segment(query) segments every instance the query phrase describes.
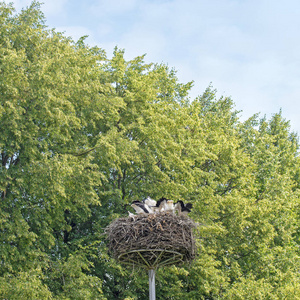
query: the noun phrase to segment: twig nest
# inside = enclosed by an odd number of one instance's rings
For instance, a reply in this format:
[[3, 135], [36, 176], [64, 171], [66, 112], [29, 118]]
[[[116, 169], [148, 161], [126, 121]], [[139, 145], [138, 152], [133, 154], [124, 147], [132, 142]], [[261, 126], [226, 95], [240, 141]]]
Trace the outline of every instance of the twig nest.
[[[170, 253], [177, 253], [176, 257], [180, 256], [179, 262], [188, 261], [194, 259], [196, 251], [195, 242], [192, 231], [196, 226], [194, 222], [188, 217], [181, 215], [177, 215], [170, 213], [163, 212], [155, 214], [142, 214], [134, 217], [120, 218], [115, 220], [106, 228], [106, 232], [109, 243], [109, 250], [113, 257], [117, 259], [128, 257], [130, 252], [130, 261], [140, 261], [142, 252], [143, 260], [148, 261], [150, 266], [154, 261], [157, 262], [159, 255], [159, 260], [163, 262], [165, 256], [170, 262]], [[159, 252], [163, 252], [163, 254], [156, 254]]]

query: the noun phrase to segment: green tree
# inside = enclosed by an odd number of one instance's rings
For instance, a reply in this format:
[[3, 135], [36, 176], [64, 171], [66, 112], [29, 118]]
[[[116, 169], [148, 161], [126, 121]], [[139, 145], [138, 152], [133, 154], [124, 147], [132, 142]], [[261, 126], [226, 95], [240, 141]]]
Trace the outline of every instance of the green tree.
[[187, 95], [193, 83], [179, 84], [175, 71], [162, 64], [146, 64], [142, 55], [126, 62], [123, 50], [116, 48], [111, 59], [107, 59], [104, 50], [86, 45], [84, 37], [75, 42], [54, 30], [48, 29], [38, 3], [34, 2], [16, 15], [11, 5], [0, 3], [0, 161], [0, 297], [11, 299], [140, 299], [148, 299], [147, 273], [126, 269], [110, 258], [102, 231], [115, 218], [126, 215], [131, 201], [149, 196], [156, 198], [164, 196], [175, 200], [184, 199], [195, 204], [190, 216], [200, 225], [196, 233], [199, 253], [195, 261], [187, 266], [173, 266], [157, 272], [157, 296], [162, 299], [299, 299], [299, 285], [299, 164], [297, 136], [290, 132], [289, 124], [279, 111], [269, 120], [255, 116], [244, 122], [240, 121], [232, 100], [227, 97], [217, 98], [214, 88], [208, 87], [203, 94], [192, 101]]
[[[57, 273], [57, 287], [49, 283], [48, 289], [55, 295], [68, 294], [70, 281], [76, 287], [80, 299], [101, 299], [101, 279], [87, 275], [82, 271], [90, 267], [84, 249], [79, 249], [79, 244], [71, 250], [69, 235], [75, 224], [87, 219], [91, 213], [90, 205], [101, 204], [94, 187], [101, 184], [101, 174], [88, 155], [79, 155], [94, 146], [95, 137], [89, 135], [89, 131], [101, 117], [100, 111], [107, 109], [107, 120], [113, 116], [113, 107], [101, 100], [102, 94], [106, 88], [102, 81], [101, 62], [106, 61], [102, 49], [86, 47], [81, 39], [76, 43], [60, 34], [46, 28], [38, 3], [33, 2], [30, 7], [15, 15], [11, 6], [1, 3], [0, 25], [0, 93], [1, 97], [0, 116], [1, 131], [0, 144], [1, 160], [0, 181], [1, 199], [0, 246], [1, 276], [6, 276], [8, 282], [27, 279], [27, 272], [39, 272], [41, 268], [46, 275], [42, 279], [31, 281], [41, 293], [45, 293], [43, 283]], [[64, 273], [63, 269], [74, 262], [78, 264], [77, 274]], [[85, 294], [85, 290], [89, 292], [99, 290], [90, 297]], [[96, 284], [98, 289], [92, 289]]]

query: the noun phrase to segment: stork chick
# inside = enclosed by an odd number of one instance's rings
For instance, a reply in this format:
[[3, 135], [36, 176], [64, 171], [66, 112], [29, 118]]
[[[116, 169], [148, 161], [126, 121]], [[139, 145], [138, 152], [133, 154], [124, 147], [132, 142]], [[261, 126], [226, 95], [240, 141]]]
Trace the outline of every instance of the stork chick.
[[174, 204], [173, 200], [166, 200], [165, 205], [164, 203], [165, 208], [164, 211], [171, 213], [172, 213], [176, 212], [174, 210]]
[[193, 206], [191, 203], [184, 204], [184, 202], [180, 200], [175, 204], [175, 211], [179, 212], [178, 213], [178, 215], [187, 215], [191, 210]]
[[159, 199], [156, 204], [154, 211], [159, 212], [161, 212], [165, 210], [165, 207], [167, 199], [163, 197]]
[[131, 205], [135, 210], [137, 214], [153, 213], [153, 212], [148, 205], [142, 202], [138, 201], [133, 201]]
[[148, 197], [142, 201], [143, 203], [149, 207], [151, 211], [150, 213], [154, 213], [157, 212], [157, 206], [156, 208], [157, 201], [154, 200], [149, 197]]

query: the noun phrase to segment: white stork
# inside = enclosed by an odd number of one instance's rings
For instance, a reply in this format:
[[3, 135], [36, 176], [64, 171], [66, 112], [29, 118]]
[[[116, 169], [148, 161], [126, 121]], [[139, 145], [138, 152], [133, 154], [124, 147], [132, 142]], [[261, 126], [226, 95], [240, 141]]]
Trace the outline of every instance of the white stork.
[[157, 202], [149, 197], [147, 197], [147, 198], [143, 200], [143, 203], [147, 204], [149, 207], [152, 206], [156, 206]]
[[135, 210], [137, 214], [153, 213], [153, 210], [146, 204], [142, 202], [138, 201], [133, 201], [131, 205]]
[[156, 207], [158, 212], [166, 211], [167, 212], [174, 212], [174, 205], [173, 200], [169, 200], [163, 197], [161, 198], [157, 201]]
[[174, 213], [174, 204], [173, 200], [166, 200], [165, 205], [165, 209], [164, 209], [165, 211], [170, 213]]
[[178, 213], [178, 215], [187, 215], [191, 210], [193, 206], [191, 203], [184, 204], [184, 202], [180, 200], [175, 204], [175, 209]]
[[159, 199], [156, 204], [155, 209], [156, 212], [161, 212], [165, 210], [165, 206], [167, 199], [163, 197]]

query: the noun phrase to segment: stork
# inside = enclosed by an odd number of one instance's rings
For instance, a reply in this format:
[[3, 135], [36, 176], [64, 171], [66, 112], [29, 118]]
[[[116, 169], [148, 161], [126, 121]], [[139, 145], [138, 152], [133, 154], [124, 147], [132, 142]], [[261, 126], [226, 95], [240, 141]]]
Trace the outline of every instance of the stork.
[[175, 204], [175, 209], [178, 213], [178, 215], [187, 215], [191, 210], [193, 206], [191, 203], [188, 203], [184, 204], [184, 202], [180, 200]]
[[161, 198], [157, 201], [155, 208], [155, 211], [160, 212], [164, 211], [165, 210], [165, 206], [167, 199], [163, 197]]
[[157, 202], [149, 197], [147, 197], [147, 198], [143, 200], [143, 203], [147, 205], [151, 208], [157, 207], [156, 206], [156, 204]]
[[166, 200], [165, 204], [165, 208], [164, 211], [172, 213], [174, 213], [174, 204], [173, 200]]
[[156, 210], [159, 212], [165, 211], [166, 212], [174, 212], [174, 205], [173, 200], [169, 200], [164, 197], [161, 197], [157, 202], [156, 206]]
[[153, 210], [146, 204], [142, 202], [138, 201], [133, 201], [131, 205], [135, 210], [137, 214], [153, 213]]

